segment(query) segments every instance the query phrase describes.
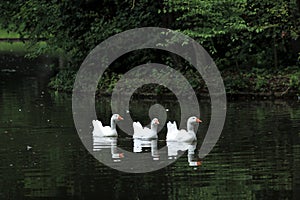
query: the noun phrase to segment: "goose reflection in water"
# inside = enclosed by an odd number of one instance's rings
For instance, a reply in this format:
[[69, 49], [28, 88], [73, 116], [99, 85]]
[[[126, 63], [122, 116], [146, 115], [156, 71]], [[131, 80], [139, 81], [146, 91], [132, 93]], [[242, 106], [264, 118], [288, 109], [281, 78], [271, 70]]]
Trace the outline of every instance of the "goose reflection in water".
[[93, 150], [94, 152], [99, 151], [104, 151], [110, 149], [111, 153], [111, 158], [112, 158], [114, 162], [120, 162], [123, 157], [124, 159], [124, 154], [119, 152], [118, 153], [117, 144], [117, 137], [95, 137], [94, 135], [93, 140]]
[[188, 160], [189, 166], [193, 166], [193, 167], [202, 165], [200, 159], [196, 156], [195, 152], [197, 144], [197, 142], [196, 141], [190, 144], [190, 143], [183, 142], [167, 141], [168, 153], [168, 159], [177, 159], [179, 150], [180, 151], [186, 151], [187, 149], [188, 155]]
[[133, 140], [134, 142], [133, 152], [138, 153], [144, 152], [148, 152], [150, 147], [151, 150], [151, 155], [153, 158], [153, 160], [159, 160], [159, 155], [158, 150], [157, 139], [140, 139], [136, 138]]
[[[187, 158], [189, 166], [196, 167], [202, 165], [200, 160], [195, 152], [196, 150], [197, 142], [190, 143], [184, 142], [167, 141], [167, 157], [169, 160], [174, 159], [174, 160], [179, 158], [179, 151], [187, 151]], [[102, 151], [109, 151], [110, 149], [111, 157], [113, 162], [120, 162], [124, 158], [124, 154], [119, 152], [117, 146], [117, 137], [93, 137], [93, 152]], [[161, 159], [160, 158], [158, 147], [158, 139], [142, 139], [135, 138], [133, 141], [133, 153], [147, 153], [151, 152], [151, 154], [153, 161], [157, 161]]]

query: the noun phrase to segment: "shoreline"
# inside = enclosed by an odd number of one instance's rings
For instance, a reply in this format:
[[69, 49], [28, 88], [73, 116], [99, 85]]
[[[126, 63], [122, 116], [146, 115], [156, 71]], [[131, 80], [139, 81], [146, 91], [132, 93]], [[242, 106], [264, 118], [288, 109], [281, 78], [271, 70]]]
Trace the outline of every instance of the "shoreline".
[[[231, 69], [220, 70], [226, 92], [226, 97], [229, 99], [273, 99], [296, 100], [300, 100], [300, 69], [295, 65], [294, 67], [287, 67], [281, 71], [277, 71], [255, 68], [251, 70], [238, 71], [234, 71]], [[66, 71], [61, 71], [54, 77], [50, 79], [49, 86], [52, 90], [60, 92], [67, 92], [72, 93], [74, 83], [77, 71], [73, 71], [65, 70]], [[166, 98], [174, 98], [175, 96], [165, 87], [154, 85], [144, 85], [144, 86], [135, 90], [134, 94], [140, 98], [158, 98], [162, 95]], [[96, 93], [96, 97], [100, 95], [103, 96], [110, 96], [112, 93], [115, 86], [122, 76], [121, 74], [114, 73], [112, 74], [107, 74], [100, 79]], [[205, 98], [209, 98], [208, 88], [200, 75], [183, 74], [192, 84], [193, 89], [198, 97]], [[175, 95], [185, 95], [184, 89]], [[126, 88], [131, 88], [131, 86], [127, 84]], [[133, 84], [132, 87], [136, 87]]]
[[[296, 92], [290, 93], [286, 93], [282, 95], [278, 92], [262, 92], [258, 93], [250, 92], [238, 92], [236, 93], [226, 93], [226, 99], [231, 101], [238, 100], [275, 100], [294, 101], [298, 101], [300, 100], [300, 96], [298, 96]], [[142, 92], [140, 93], [135, 93], [131, 96], [134, 98], [152, 99], [156, 99], [173, 100], [177, 98], [176, 97], [175, 95], [171, 93], [166, 93], [162, 94], [150, 93]], [[101, 97], [111, 97], [112, 93], [110, 92], [100, 92], [98, 91], [95, 96], [97, 100]], [[196, 93], [197, 98], [207, 99], [209, 101], [210, 97], [209, 93], [205, 93], [201, 92], [202, 93]], [[59, 92], [72, 94], [72, 92], [60, 91]], [[54, 91], [54, 90], [50, 88], [50, 91]]]

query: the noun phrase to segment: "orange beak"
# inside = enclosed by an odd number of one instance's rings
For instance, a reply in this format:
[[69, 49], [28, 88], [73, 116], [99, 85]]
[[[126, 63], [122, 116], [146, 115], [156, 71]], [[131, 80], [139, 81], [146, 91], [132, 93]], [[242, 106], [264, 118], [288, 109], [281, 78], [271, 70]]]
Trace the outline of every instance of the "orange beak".
[[201, 121], [198, 117], [196, 120], [197, 123], [202, 123], [202, 119]]
[[119, 114], [118, 119], [119, 120], [123, 120], [123, 119]]

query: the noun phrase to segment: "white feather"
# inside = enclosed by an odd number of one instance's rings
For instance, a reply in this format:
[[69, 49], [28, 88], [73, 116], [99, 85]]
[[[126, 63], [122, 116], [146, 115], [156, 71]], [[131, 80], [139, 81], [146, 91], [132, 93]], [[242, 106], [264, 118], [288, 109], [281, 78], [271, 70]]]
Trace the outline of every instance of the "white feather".
[[189, 132], [183, 129], [179, 130], [178, 130], [176, 122], [170, 123], [172, 122], [168, 122], [167, 125], [167, 133], [166, 140], [169, 141], [174, 141], [187, 142], [191, 142], [197, 139], [196, 136], [195, 132]]
[[133, 138], [148, 139], [153, 138], [157, 138], [157, 131], [153, 130], [149, 129], [151, 128], [146, 127], [142, 127], [141, 123], [139, 122], [133, 122], [133, 127], [134, 131]]
[[98, 120], [94, 120], [92, 121], [94, 129], [93, 132], [93, 136], [99, 136], [99, 137], [103, 136], [103, 132], [102, 128], [103, 130], [103, 126], [101, 122], [101, 121]]
[[117, 136], [117, 133], [113, 131], [112, 130], [110, 126], [104, 126], [104, 128], [101, 122], [102, 121], [97, 120], [94, 120], [92, 121], [94, 129], [93, 132], [93, 136], [96, 137], [113, 137]]

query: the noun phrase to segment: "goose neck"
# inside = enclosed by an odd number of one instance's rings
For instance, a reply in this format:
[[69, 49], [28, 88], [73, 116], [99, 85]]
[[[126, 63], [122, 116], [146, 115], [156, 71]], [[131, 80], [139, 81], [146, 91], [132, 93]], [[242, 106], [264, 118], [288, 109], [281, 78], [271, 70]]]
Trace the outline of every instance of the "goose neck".
[[151, 131], [156, 132], [157, 132], [157, 125], [155, 124], [151, 124]]
[[194, 125], [193, 124], [188, 122], [187, 125], [187, 131], [190, 132], [194, 132]]
[[111, 120], [111, 130], [116, 130], [116, 122], [112, 117]]

